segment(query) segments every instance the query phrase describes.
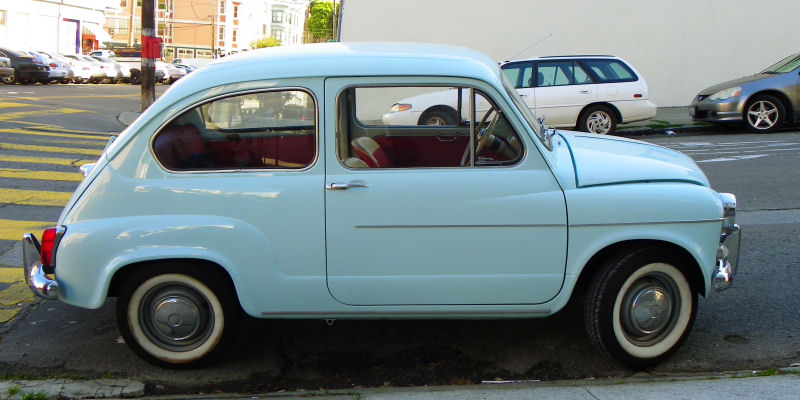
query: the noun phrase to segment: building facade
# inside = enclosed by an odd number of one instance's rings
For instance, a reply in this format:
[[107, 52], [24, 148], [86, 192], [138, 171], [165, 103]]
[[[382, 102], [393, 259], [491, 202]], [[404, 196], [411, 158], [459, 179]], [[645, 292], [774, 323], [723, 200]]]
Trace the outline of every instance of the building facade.
[[119, 0], [2, 0], [0, 4], [0, 46], [21, 50], [37, 50], [53, 51], [66, 54], [85, 54], [104, 46], [112, 37], [103, 29], [106, 14], [118, 12]]
[[[275, 37], [284, 45], [301, 43], [306, 13], [310, 0], [156, 0], [156, 18], [157, 34], [163, 41], [163, 58], [168, 61], [177, 58], [214, 58], [249, 50], [252, 42], [263, 37]], [[141, 0], [119, 0], [118, 12], [107, 15], [107, 27], [113, 39], [108, 45], [112, 48], [136, 48], [140, 47], [141, 25]]]

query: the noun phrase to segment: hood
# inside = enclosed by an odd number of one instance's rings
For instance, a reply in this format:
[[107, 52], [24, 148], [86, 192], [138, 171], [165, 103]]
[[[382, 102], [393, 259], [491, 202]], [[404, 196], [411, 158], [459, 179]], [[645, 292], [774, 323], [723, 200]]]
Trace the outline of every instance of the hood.
[[761, 73], [753, 75], [727, 81], [704, 89], [698, 94], [703, 95], [710, 95], [715, 93], [721, 90], [737, 86], [741, 86], [746, 84], [752, 82], [776, 76], [781, 74], [762, 74]]
[[660, 182], [686, 182], [710, 187], [708, 179], [693, 160], [682, 153], [659, 146], [635, 140], [614, 137], [558, 131], [567, 144], [572, 155], [577, 187], [582, 187], [615, 184], [653, 181]]

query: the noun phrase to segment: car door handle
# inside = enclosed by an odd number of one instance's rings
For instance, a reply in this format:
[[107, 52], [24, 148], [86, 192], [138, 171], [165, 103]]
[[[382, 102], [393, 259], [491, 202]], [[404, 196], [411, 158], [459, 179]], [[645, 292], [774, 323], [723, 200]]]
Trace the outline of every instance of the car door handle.
[[529, 95], [523, 93], [518, 95], [522, 98], [527, 98], [528, 96]]
[[326, 185], [326, 190], [344, 190], [356, 188], [368, 188], [369, 186], [365, 183], [349, 182], [351, 183], [341, 183], [333, 182]]
[[589, 94], [592, 92], [589, 90], [581, 90], [580, 93], [583, 94]]

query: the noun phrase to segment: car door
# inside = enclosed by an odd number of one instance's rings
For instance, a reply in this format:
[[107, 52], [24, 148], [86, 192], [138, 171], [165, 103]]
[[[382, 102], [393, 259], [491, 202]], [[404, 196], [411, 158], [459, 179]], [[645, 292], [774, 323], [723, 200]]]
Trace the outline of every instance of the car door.
[[[563, 282], [566, 245], [566, 221], [565, 200], [557, 182], [528, 136], [519, 134], [520, 124], [509, 124], [507, 104], [501, 102], [503, 113], [492, 130], [505, 133], [504, 140], [514, 151], [482, 151], [476, 154], [464, 147], [476, 134], [467, 126], [392, 126], [371, 124], [356, 118], [358, 104], [372, 104], [382, 100], [389, 107], [395, 99], [377, 99], [392, 88], [364, 91], [375, 98], [360, 99], [353, 85], [372, 86], [405, 81], [397, 78], [326, 79], [326, 181], [325, 202], [327, 277], [329, 291], [340, 302], [352, 305], [428, 305], [529, 304], [546, 302], [557, 294]], [[417, 164], [410, 168], [401, 162], [412, 157], [402, 152], [413, 151], [414, 147], [391, 145], [391, 137], [401, 134], [405, 137], [436, 135], [447, 138], [464, 138], [450, 141], [464, 157], [453, 165], [432, 167]], [[422, 78], [407, 78], [404, 89]], [[479, 123], [482, 115], [473, 115], [471, 119]]]
[[528, 107], [535, 115], [539, 116], [536, 111], [535, 90], [536, 79], [533, 73], [533, 62], [514, 62], [505, 64], [501, 67], [504, 75], [513, 84], [517, 91]]
[[597, 100], [597, 86], [586, 72], [577, 62], [570, 60], [560, 60], [556, 61], [537, 61], [536, 66], [536, 82], [535, 93], [536, 115], [540, 117], [545, 117], [545, 123], [554, 126], [575, 126], [581, 110], [587, 105]]

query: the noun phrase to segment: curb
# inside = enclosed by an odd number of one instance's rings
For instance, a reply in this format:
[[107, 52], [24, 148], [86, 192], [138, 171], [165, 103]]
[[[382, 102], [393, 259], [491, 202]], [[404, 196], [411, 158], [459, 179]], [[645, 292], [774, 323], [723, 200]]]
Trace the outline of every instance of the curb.
[[137, 381], [118, 379], [79, 380], [65, 379], [49, 379], [47, 380], [22, 380], [0, 381], [0, 396], [9, 396], [3, 398], [11, 400], [31, 398], [36, 399], [78, 399], [101, 398], [128, 398], [145, 396], [145, 384]]

